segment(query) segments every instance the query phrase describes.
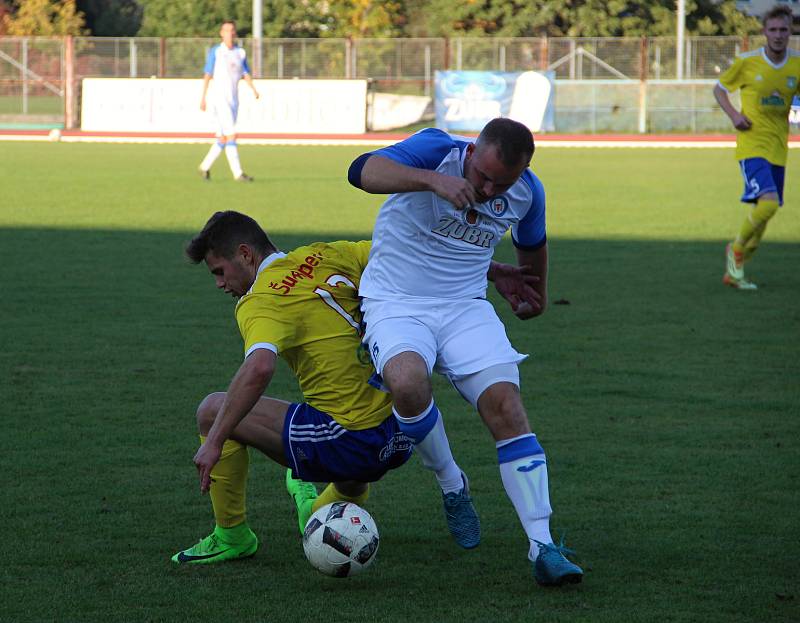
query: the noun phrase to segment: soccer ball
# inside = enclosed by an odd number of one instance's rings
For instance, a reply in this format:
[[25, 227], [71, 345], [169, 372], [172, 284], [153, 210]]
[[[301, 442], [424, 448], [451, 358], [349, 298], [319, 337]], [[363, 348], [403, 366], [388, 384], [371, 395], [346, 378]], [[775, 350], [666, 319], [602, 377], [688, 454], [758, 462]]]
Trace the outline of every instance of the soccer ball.
[[324, 574], [335, 577], [346, 577], [358, 574], [372, 564], [378, 550], [379, 536], [375, 522], [368, 512], [354, 503], [346, 502], [337, 502], [320, 507], [310, 518], [305, 527], [303, 538], [303, 547], [307, 558], [314, 567]]
[[61, 131], [61, 130], [57, 128], [52, 128], [48, 135], [48, 139], [53, 142], [58, 142], [60, 141], [62, 136]]

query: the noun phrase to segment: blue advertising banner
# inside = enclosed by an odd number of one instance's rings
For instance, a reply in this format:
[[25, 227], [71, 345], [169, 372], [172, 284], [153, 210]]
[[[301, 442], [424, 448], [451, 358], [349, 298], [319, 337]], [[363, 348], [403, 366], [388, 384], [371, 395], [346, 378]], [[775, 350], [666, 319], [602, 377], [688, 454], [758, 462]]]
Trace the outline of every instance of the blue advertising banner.
[[533, 72], [442, 71], [437, 71], [435, 77], [435, 107], [437, 127], [447, 131], [480, 131], [487, 122], [496, 117], [509, 117], [524, 123], [534, 132], [553, 129], [553, 107], [552, 103], [553, 81], [552, 71], [545, 74]]

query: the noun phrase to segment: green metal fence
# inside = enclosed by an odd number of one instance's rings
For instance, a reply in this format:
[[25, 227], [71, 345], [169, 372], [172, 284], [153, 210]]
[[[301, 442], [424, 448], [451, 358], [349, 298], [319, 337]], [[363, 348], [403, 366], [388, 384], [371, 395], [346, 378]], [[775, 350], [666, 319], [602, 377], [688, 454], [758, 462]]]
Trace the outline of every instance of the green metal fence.
[[[552, 71], [556, 77], [555, 114], [557, 132], [701, 132], [730, 131], [728, 120], [718, 109], [710, 92], [714, 82], [739, 52], [762, 45], [762, 37], [690, 37], [685, 40], [682, 72], [677, 71], [676, 38], [482, 38], [336, 39], [242, 39], [255, 77], [267, 78], [340, 79], [358, 78], [370, 80], [372, 91], [432, 96], [434, 75], [437, 70]], [[207, 50], [219, 40], [214, 38], [40, 38], [0, 37], [0, 126], [47, 125], [76, 126], [80, 109], [80, 80], [85, 77], [160, 78], [201, 77]], [[793, 38], [792, 47], [800, 47], [800, 37]]]

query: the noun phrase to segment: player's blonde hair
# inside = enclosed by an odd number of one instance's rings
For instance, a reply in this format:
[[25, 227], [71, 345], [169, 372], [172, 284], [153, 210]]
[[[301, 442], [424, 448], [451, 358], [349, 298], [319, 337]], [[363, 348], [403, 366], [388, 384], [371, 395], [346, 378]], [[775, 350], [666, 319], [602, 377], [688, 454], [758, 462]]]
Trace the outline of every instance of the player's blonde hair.
[[762, 23], [765, 27], [768, 20], [783, 18], [787, 19], [791, 25], [793, 22], [793, 13], [791, 7], [784, 5], [775, 5], [772, 9], [765, 13], [762, 19]]

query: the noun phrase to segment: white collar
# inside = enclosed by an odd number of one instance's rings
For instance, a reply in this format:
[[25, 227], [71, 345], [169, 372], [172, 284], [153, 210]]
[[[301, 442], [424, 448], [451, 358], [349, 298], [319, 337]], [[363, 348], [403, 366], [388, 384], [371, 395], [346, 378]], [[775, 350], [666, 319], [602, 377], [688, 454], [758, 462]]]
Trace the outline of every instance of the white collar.
[[[258, 268], [257, 272], [257, 276], [264, 270], [270, 266], [274, 262], [281, 258], [286, 257], [286, 253], [277, 251], [271, 254], [261, 262]], [[251, 294], [252, 289], [255, 284], [255, 279], [253, 283], [245, 295]], [[238, 307], [238, 301], [237, 304]]]
[[256, 273], [259, 274], [275, 261], [284, 257], [286, 257], [286, 253], [278, 251], [276, 251], [264, 259], [260, 264]]
[[761, 47], [761, 53], [762, 57], [769, 65], [775, 69], [779, 69], [783, 67], [786, 63], [789, 57], [789, 51], [788, 46], [785, 51], [785, 55], [783, 60], [777, 64], [772, 61], [766, 54], [766, 46]]

